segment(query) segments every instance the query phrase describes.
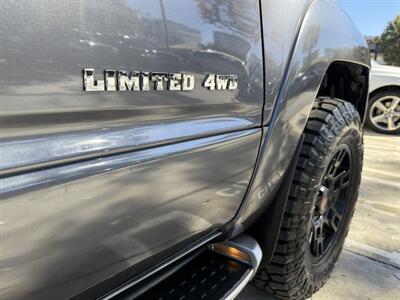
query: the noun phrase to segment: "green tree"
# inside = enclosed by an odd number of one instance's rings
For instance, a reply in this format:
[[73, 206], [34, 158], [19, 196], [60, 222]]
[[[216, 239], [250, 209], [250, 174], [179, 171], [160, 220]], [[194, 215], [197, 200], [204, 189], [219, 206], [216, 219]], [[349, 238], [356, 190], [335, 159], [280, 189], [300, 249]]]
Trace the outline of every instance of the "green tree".
[[380, 38], [380, 51], [382, 54], [386, 64], [400, 66], [400, 14], [395, 19], [395, 20], [389, 23], [387, 27], [382, 34]]

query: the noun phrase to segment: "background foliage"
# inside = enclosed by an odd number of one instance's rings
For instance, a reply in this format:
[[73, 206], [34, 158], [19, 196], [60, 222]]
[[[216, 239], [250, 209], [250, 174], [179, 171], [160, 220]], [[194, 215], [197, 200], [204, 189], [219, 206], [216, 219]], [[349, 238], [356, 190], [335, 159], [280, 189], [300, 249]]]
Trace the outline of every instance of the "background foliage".
[[382, 53], [384, 60], [387, 65], [391, 65], [400, 66], [400, 15], [398, 15], [394, 21], [390, 22], [382, 34], [380, 38], [380, 52]]

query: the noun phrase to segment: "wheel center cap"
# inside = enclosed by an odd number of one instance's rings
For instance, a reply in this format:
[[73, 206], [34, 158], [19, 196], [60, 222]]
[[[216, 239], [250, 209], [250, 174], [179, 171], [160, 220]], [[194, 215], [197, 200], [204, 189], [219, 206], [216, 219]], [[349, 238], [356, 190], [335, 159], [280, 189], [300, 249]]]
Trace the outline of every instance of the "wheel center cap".
[[321, 202], [321, 208], [322, 212], [326, 212], [325, 211], [327, 207], [328, 201], [328, 194], [324, 194], [322, 197]]
[[395, 111], [391, 109], [389, 109], [385, 114], [386, 117], [394, 117], [395, 115]]
[[328, 195], [329, 189], [324, 186], [322, 186], [320, 190], [322, 194], [321, 199], [320, 206], [320, 210], [321, 214], [325, 213], [326, 210], [328, 205], [329, 199]]

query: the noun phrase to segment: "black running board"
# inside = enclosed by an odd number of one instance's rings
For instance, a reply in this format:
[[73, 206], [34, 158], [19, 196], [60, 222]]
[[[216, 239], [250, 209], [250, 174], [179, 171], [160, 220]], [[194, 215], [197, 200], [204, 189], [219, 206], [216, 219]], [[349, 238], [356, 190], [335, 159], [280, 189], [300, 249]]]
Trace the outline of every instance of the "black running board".
[[197, 251], [177, 261], [173, 264], [163, 269], [152, 276], [127, 289], [123, 288], [120, 293], [114, 292], [112, 297], [106, 297], [103, 299], [118, 300], [129, 300], [133, 299], [142, 300], [165, 300], [218, 299], [233, 299], [239, 294], [254, 275], [257, 269], [262, 257], [261, 249], [256, 241], [247, 235], [242, 235], [232, 240], [224, 243], [210, 244]]

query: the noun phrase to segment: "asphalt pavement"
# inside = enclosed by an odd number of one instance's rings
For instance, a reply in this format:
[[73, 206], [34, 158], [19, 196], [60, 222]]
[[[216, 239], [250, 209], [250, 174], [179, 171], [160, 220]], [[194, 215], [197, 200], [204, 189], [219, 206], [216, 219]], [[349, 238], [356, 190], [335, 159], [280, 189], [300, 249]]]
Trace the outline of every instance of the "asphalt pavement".
[[[356, 209], [345, 244], [344, 249], [334, 270], [327, 284], [311, 298], [315, 300], [370, 299], [400, 300], [400, 135], [385, 135], [366, 130], [364, 136], [365, 145], [364, 166], [361, 187]], [[272, 300], [276, 298], [250, 285], [238, 296], [238, 300]]]

